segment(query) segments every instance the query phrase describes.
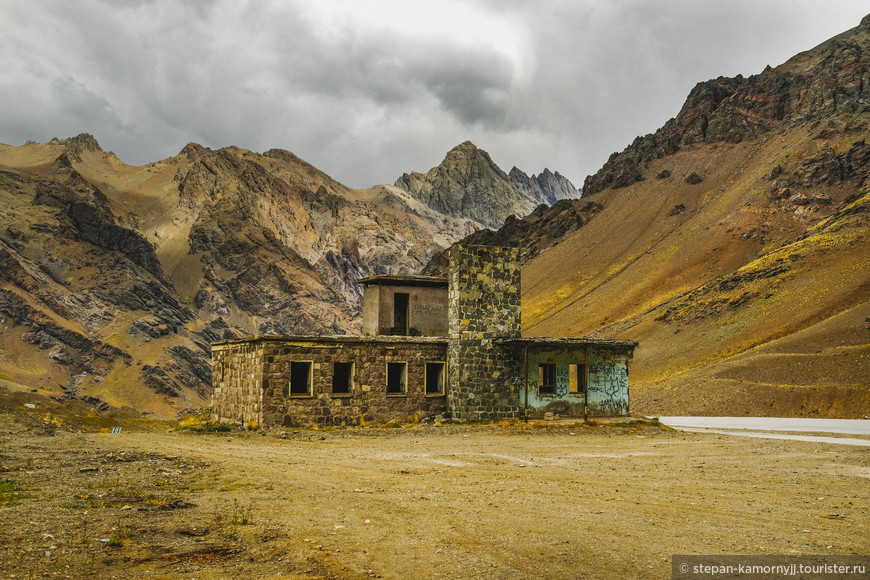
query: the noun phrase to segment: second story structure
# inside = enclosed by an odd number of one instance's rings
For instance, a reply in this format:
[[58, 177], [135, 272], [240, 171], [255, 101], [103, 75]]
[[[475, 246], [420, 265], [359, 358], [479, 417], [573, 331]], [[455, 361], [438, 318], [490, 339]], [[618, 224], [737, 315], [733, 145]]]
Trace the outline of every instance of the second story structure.
[[387, 335], [396, 336], [447, 336], [448, 280], [444, 278], [420, 276], [375, 276], [358, 280], [363, 287], [363, 336]]

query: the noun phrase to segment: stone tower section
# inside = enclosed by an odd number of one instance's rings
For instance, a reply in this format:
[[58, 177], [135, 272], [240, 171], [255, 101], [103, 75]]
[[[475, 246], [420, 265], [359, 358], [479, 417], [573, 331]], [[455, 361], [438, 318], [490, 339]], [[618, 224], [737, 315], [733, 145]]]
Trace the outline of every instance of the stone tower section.
[[448, 359], [448, 405], [453, 417], [474, 421], [519, 416], [520, 363], [516, 355], [505, 345], [499, 344], [496, 339], [519, 338], [521, 334], [520, 307], [520, 270], [518, 249], [512, 248], [456, 244], [451, 248], [449, 256], [448, 324], [449, 334]]

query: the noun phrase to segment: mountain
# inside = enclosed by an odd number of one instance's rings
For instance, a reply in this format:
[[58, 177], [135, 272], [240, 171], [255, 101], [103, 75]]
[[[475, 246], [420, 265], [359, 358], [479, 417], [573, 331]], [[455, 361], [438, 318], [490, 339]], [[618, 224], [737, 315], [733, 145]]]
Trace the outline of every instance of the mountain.
[[[125, 165], [88, 135], [17, 146], [0, 145], [0, 387], [34, 390], [48, 396], [80, 399], [98, 406], [126, 407], [166, 416], [207, 404], [210, 393], [210, 342], [254, 335], [360, 333], [361, 292], [355, 280], [371, 275], [415, 273], [452, 243], [490, 224], [530, 212], [535, 204], [517, 192], [485, 152], [466, 142], [450, 152], [424, 195], [386, 184], [363, 190], [350, 189], [288, 151], [275, 149], [259, 154], [233, 146], [214, 151], [191, 142], [175, 156], [140, 167]], [[542, 195], [552, 197], [574, 190], [564, 177], [546, 171], [535, 180]]]
[[[598, 202], [589, 200], [563, 199], [549, 207], [544, 204], [539, 205], [533, 212], [522, 218], [510, 216], [499, 230], [481, 229], [463, 238], [459, 243], [466, 244], [517, 247], [521, 249], [521, 263], [525, 264], [546, 249], [559, 244], [564, 236], [580, 228], [596, 216], [603, 208]], [[449, 248], [434, 255], [422, 271], [424, 275], [443, 276], [448, 275]]]
[[96, 404], [167, 414], [206, 404], [210, 393], [210, 341], [261, 334], [359, 333], [360, 293], [355, 279], [374, 274], [417, 272], [433, 254], [481, 226], [474, 220], [437, 213], [397, 187], [380, 186], [365, 190], [349, 189], [287, 151], [271, 150], [261, 155], [234, 146], [215, 151], [191, 143], [173, 157], [141, 167], [128, 166], [102, 149], [91, 135], [0, 149], [0, 386], [35, 389], [48, 396], [81, 398]]
[[524, 333], [531, 335], [627, 337], [641, 342], [631, 369], [633, 410], [640, 413], [859, 417], [870, 414], [870, 151], [867, 139], [870, 121], [870, 15], [855, 28], [756, 76], [715, 79], [695, 86], [678, 115], [653, 134], [640, 137], [584, 181], [583, 199], [602, 206], [596, 216], [528, 261], [524, 270]]
[[553, 173], [549, 169], [545, 169], [541, 174], [529, 176], [514, 166], [508, 174], [511, 185], [524, 196], [539, 204], [553, 205], [558, 201], [566, 199], [577, 199], [582, 195], [568, 179], [557, 172]]
[[125, 165], [88, 135], [19, 146], [0, 145], [0, 388], [35, 390], [43, 395], [166, 415], [207, 404], [210, 387], [209, 342], [221, 339], [262, 334], [359, 332], [359, 276], [438, 269], [441, 252], [456, 240], [523, 245], [523, 325], [525, 335], [622, 337], [641, 341], [631, 368], [633, 411], [645, 413], [853, 416], [870, 415], [870, 147], [870, 16], [857, 27], [756, 76], [715, 79], [695, 86], [678, 115], [655, 133], [638, 138], [584, 182], [583, 199], [571, 199], [573, 185], [549, 170], [530, 178], [516, 168], [506, 175], [485, 152], [466, 141], [426, 174], [406, 173], [394, 185], [351, 190], [286, 150], [257, 153], [233, 146], [214, 151], [191, 143], [176, 156], [140, 167]]
[[[509, 216], [525, 216], [533, 210], [537, 203], [519, 191], [513, 184], [511, 178], [493, 162], [488, 153], [478, 148], [469, 140], [449, 151], [442, 163], [431, 169], [425, 174], [415, 172], [403, 174], [394, 185], [406, 191], [432, 209], [454, 217], [468, 217], [489, 228], [499, 228]], [[541, 195], [539, 185], [537, 195]]]
[[[835, 37], [812, 50], [799, 54], [775, 69], [768, 66], [761, 74], [749, 77], [719, 78], [698, 84], [691, 92], [679, 114], [653, 134], [639, 137], [621, 153], [614, 153], [602, 169], [584, 181], [583, 191], [587, 195], [609, 188], [621, 188], [646, 178], [643, 171], [651, 161], [665, 157], [693, 144], [734, 143], [756, 138], [774, 130], [821, 120], [833, 115], [857, 114], [864, 110], [870, 97], [870, 86], [866, 77], [868, 18], [865, 17], [858, 27]], [[859, 127], [852, 127], [852, 132], [861, 133]]]

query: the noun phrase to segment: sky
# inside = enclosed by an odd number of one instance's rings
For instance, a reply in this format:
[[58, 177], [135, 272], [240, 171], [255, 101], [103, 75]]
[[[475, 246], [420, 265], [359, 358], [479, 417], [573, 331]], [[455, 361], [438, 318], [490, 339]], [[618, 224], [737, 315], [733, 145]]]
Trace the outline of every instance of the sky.
[[346, 185], [357, 188], [393, 182], [405, 172], [426, 171], [440, 163], [451, 148], [470, 139], [507, 172], [515, 165], [530, 175], [547, 168], [565, 175], [577, 186], [637, 136], [652, 132], [676, 115], [694, 84], [717, 77], [756, 74], [855, 26], [870, 9], [864, 0], [416, 0], [0, 0], [0, 143], [15, 145], [89, 133], [126, 163], [141, 165], [176, 155], [190, 141], [215, 149], [233, 145], [260, 152], [273, 148], [288, 149]]

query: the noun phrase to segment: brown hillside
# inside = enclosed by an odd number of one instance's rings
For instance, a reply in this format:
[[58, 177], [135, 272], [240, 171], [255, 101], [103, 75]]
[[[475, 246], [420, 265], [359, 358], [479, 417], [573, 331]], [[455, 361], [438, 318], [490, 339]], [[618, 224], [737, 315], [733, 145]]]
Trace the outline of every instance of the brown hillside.
[[12, 388], [161, 414], [171, 414], [207, 403], [210, 392], [210, 341], [259, 334], [345, 333], [358, 331], [359, 277], [375, 274], [416, 272], [437, 252], [480, 225], [471, 220], [438, 214], [397, 187], [385, 186], [359, 191], [345, 187], [289, 152], [274, 149], [262, 155], [234, 147], [213, 151], [191, 143], [175, 157], [141, 167], [128, 166], [100, 148], [93, 136], [83, 135], [74, 138], [17, 147], [0, 145], [0, 381]]
[[[733, 92], [721, 99], [700, 98], [696, 89], [679, 116], [654, 135], [639, 139], [586, 182], [601, 192], [589, 197], [604, 206], [598, 217], [529, 263], [524, 272], [524, 330], [529, 335], [586, 335], [630, 337], [642, 343], [632, 368], [632, 409], [643, 413], [837, 416], [850, 417], [870, 415], [870, 275], [870, 147], [866, 143], [870, 121], [870, 88], [851, 81], [870, 72], [870, 17], [862, 26], [761, 75], [733, 83], [720, 79], [714, 83]], [[714, 120], [717, 127], [727, 126], [739, 132], [709, 132]], [[646, 155], [653, 143], [674, 145]], [[637, 171], [630, 180], [621, 178], [627, 167]], [[706, 134], [695, 131], [706, 115]]]

